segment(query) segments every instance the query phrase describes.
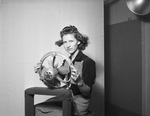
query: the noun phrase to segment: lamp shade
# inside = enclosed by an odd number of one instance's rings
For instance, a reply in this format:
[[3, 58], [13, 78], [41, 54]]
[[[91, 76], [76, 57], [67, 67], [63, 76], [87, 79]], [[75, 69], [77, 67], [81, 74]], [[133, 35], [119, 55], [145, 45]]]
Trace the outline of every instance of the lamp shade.
[[127, 8], [128, 6], [129, 10], [138, 15], [145, 15], [149, 13], [150, 13], [150, 0], [126, 0]]

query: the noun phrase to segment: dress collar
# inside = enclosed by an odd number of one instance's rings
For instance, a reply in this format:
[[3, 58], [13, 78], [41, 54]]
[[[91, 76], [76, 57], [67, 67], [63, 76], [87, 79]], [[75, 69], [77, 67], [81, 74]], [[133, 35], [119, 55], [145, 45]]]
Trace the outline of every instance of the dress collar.
[[79, 50], [75, 57], [72, 61], [74, 62], [75, 61], [80, 61], [82, 58], [83, 54], [81, 50]]

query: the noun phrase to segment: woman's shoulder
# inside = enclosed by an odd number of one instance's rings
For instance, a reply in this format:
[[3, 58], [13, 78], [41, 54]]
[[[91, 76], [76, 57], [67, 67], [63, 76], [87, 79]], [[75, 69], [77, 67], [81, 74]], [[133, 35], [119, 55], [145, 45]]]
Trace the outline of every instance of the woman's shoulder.
[[84, 54], [83, 55], [83, 60], [85, 63], [94, 64], [95, 64], [95, 61], [90, 57]]

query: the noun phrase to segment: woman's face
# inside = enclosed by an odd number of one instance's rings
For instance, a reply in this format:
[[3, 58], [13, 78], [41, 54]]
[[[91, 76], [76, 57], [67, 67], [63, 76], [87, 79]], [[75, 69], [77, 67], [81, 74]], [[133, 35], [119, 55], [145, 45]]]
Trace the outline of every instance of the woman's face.
[[67, 34], [62, 37], [63, 41], [63, 45], [66, 51], [71, 54], [75, 52], [78, 48], [78, 44], [80, 43], [74, 36], [73, 34]]

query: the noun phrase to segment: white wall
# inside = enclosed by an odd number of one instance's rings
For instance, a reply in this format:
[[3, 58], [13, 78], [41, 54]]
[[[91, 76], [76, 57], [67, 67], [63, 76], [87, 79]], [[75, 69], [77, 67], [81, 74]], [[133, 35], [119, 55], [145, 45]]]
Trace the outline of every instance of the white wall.
[[[59, 31], [65, 26], [70, 25], [74, 25], [84, 34], [88, 35], [90, 39], [90, 44], [85, 53], [95, 60], [97, 63], [97, 80], [95, 86], [99, 91], [101, 93], [104, 95], [104, 75], [103, 71], [104, 63], [104, 52], [103, 21], [103, 1], [97, 0], [1, 0], [0, 3], [0, 33], [0, 82], [0, 116], [24, 116], [24, 90], [29, 87], [34, 86], [44, 86], [42, 82], [39, 81], [38, 75], [34, 73], [33, 67], [41, 58], [44, 54], [48, 52], [53, 50], [60, 51], [64, 53], [65, 51], [58, 47], [54, 45], [55, 41], [60, 39], [59, 35]], [[103, 107], [104, 105], [102, 101], [100, 101], [101, 111], [100, 110], [101, 115], [104, 115]], [[37, 97], [37, 101], [41, 101]], [[96, 104], [100, 102], [94, 103]]]

